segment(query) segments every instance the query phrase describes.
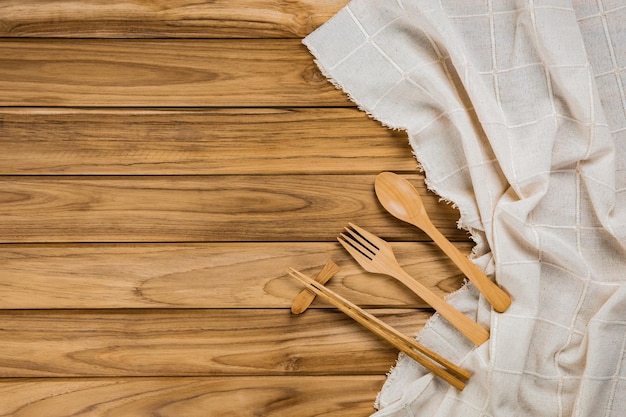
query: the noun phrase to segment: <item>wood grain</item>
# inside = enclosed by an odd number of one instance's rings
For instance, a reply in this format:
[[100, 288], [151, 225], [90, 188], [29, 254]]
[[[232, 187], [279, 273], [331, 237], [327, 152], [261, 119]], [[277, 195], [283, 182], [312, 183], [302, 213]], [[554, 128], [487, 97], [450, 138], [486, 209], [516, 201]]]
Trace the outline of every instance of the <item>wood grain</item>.
[[406, 134], [387, 129], [355, 108], [312, 108], [156, 109], [66, 109], [44, 108], [1, 108], [0, 113], [0, 175], [33, 174], [41, 175], [64, 174], [114, 175], [215, 174], [372, 174], [387, 170], [414, 171], [417, 165], [412, 155]]
[[299, 40], [179, 40], [175, 42], [160, 40], [65, 40], [19, 39], [0, 42], [0, 104], [4, 106], [104, 106], [141, 107], [246, 106], [352, 106], [348, 99], [322, 76], [306, 48]]
[[[391, 217], [379, 205], [373, 191], [374, 176], [360, 175], [289, 175], [285, 176], [100, 177], [0, 177], [0, 242], [175, 242], [206, 241], [334, 241], [347, 222], [355, 222], [374, 233], [391, 240], [417, 240], [424, 233]], [[456, 228], [457, 212], [426, 191], [420, 176], [409, 176], [421, 189], [427, 209], [432, 214], [433, 222], [453, 240], [467, 240], [466, 234]]]
[[[295, 317], [286, 309], [186, 309], [182, 310], [51, 310], [0, 311], [2, 342], [0, 346], [0, 377], [142, 376], [277, 375], [351, 375], [384, 374], [394, 362], [398, 352], [366, 330], [361, 328], [336, 310], [311, 310]], [[430, 315], [429, 311], [405, 310], [376, 310], [375, 315], [408, 335], [415, 335]]]
[[303, 38], [327, 20], [346, 4], [349, 0], [300, 0], [285, 2], [270, 0], [216, 0], [208, 2], [189, 0], [152, 1], [146, 0], [94, 2], [77, 2], [73, 0], [4, 0], [0, 5], [2, 20], [0, 27], [0, 36], [13, 37], [141, 38]]
[[[427, 307], [425, 303], [393, 279], [364, 272], [337, 243], [287, 243], [178, 244], [106, 245], [99, 244], [79, 245], [0, 245], [0, 309], [117, 308], [288, 308], [301, 287], [284, 272], [289, 265], [312, 275], [320, 271], [327, 259], [333, 259], [342, 269], [329, 283], [329, 287], [362, 306]], [[431, 243], [409, 242], [394, 244], [394, 249], [401, 264], [409, 273], [441, 297], [460, 287], [463, 277], [455, 266]], [[458, 245], [465, 252], [470, 252], [470, 243]], [[313, 307], [328, 307], [325, 303], [316, 301]]]
[[385, 380], [383, 375], [369, 376], [304, 376], [204, 377], [166, 378], [110, 378], [0, 379], [0, 417], [31, 417], [36, 416], [57, 417], [113, 416], [118, 417], [224, 417], [279, 417], [288, 416], [365, 417], [374, 412], [373, 401]]
[[301, 40], [346, 4], [348, 0], [214, 0], [121, 0], [83, 2], [76, 0], [5, 0], [0, 7], [0, 417], [102, 417], [287, 416], [366, 417], [398, 352], [318, 299], [303, 316], [289, 315], [290, 302], [300, 288], [284, 271], [288, 265], [314, 275], [330, 257], [342, 267], [329, 286], [407, 334], [415, 335], [432, 313], [393, 279], [363, 272], [334, 239], [349, 220], [391, 240], [402, 266], [441, 296], [457, 288], [462, 275], [422, 233], [386, 214], [374, 197], [373, 176], [381, 171], [403, 172], [420, 190], [437, 225], [466, 254], [471, 248], [466, 233], [455, 229], [458, 213], [427, 192], [403, 132], [392, 132], [369, 118], [322, 76]]

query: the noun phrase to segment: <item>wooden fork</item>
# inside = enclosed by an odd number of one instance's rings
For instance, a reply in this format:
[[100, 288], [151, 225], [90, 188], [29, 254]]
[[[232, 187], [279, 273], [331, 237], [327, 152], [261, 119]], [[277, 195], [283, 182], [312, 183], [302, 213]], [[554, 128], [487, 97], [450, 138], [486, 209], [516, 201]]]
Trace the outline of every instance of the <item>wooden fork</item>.
[[406, 354], [420, 364], [459, 390], [464, 390], [465, 382], [472, 376], [469, 372], [453, 363], [390, 326], [376, 317], [368, 313], [344, 298], [302, 273], [290, 267], [288, 273], [302, 283], [309, 289], [332, 304], [344, 313], [375, 334], [389, 342], [390, 344]]
[[363, 268], [368, 272], [384, 274], [393, 277], [410, 289], [438, 312], [471, 341], [478, 346], [489, 339], [489, 332], [484, 328], [457, 310], [417, 281], [402, 269], [395, 257], [391, 245], [382, 239], [349, 222], [350, 227], [346, 228], [347, 234], [341, 233], [338, 240], [342, 245]]

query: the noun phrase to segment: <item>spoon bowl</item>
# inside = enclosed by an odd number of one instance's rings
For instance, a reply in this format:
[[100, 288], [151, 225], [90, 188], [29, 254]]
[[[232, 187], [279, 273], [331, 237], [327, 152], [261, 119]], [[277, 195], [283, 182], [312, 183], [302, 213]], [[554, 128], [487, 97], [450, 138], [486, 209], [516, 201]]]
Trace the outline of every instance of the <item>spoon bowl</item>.
[[421, 228], [424, 226], [428, 227], [431, 223], [419, 193], [411, 183], [403, 177], [391, 172], [382, 172], [375, 178], [375, 192], [380, 202], [385, 209], [396, 218]]

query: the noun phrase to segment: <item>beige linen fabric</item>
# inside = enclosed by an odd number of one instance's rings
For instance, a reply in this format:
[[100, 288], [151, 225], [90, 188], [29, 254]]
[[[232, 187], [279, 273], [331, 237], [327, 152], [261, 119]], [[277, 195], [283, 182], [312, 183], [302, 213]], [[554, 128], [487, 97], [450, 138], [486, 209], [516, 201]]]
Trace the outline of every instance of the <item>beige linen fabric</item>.
[[327, 23], [304, 40], [324, 73], [365, 111], [389, 127], [405, 130], [431, 189], [460, 208], [460, 225], [470, 231], [476, 242], [474, 261], [512, 295], [513, 303], [507, 312], [498, 315], [470, 285], [449, 297], [449, 302], [491, 329], [491, 339], [479, 348], [472, 345], [437, 315], [417, 337], [425, 344], [474, 373], [465, 391], [457, 392], [402, 354], [378, 397], [376, 416], [626, 416], [626, 170], [626, 3], [622, 0], [548, 0], [544, 1], [486, 0], [353, 0]]

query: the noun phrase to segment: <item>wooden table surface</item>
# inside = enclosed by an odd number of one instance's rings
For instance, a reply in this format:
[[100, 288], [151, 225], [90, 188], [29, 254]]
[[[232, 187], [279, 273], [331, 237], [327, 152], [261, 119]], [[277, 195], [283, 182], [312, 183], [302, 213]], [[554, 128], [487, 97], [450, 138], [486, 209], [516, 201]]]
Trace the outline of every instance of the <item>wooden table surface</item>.
[[330, 258], [342, 267], [328, 286], [410, 335], [416, 334], [432, 312], [393, 280], [363, 272], [334, 239], [349, 220], [391, 241], [401, 263], [413, 275], [442, 295], [460, 286], [461, 274], [421, 232], [387, 215], [375, 199], [372, 182], [378, 172], [387, 170], [405, 174], [422, 193], [436, 225], [464, 251], [471, 250], [466, 233], [456, 230], [457, 213], [426, 191], [404, 132], [392, 132], [366, 116], [320, 74], [301, 39], [337, 12], [348, 0], [133, 1], [9, 0], [0, 3], [0, 392], [0, 416], [31, 417], [88, 416], [140, 417], [247, 416], [366, 416], [373, 412], [373, 403], [398, 352], [320, 301], [300, 317], [291, 315], [288, 308], [301, 287], [284, 272], [290, 265], [314, 276]]

